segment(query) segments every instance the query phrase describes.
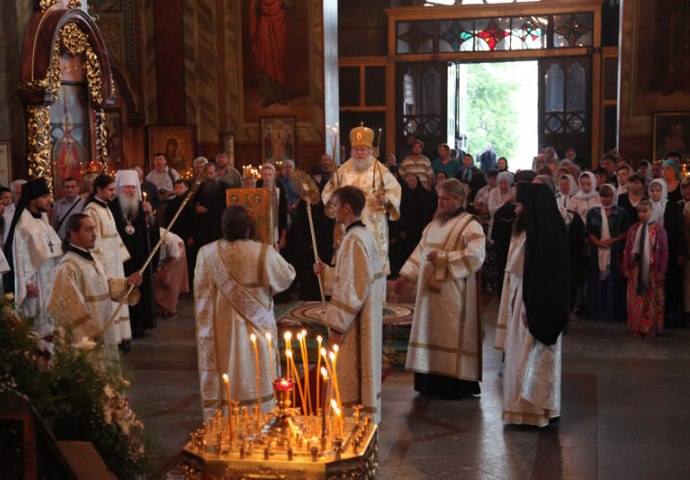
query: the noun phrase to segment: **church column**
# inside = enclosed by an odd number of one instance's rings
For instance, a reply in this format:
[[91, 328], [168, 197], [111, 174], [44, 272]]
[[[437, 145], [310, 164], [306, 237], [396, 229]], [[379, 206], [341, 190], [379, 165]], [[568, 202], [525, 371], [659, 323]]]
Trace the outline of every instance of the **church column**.
[[186, 124], [186, 107], [184, 57], [183, 4], [182, 0], [154, 0], [153, 4], [154, 12], [154, 40], [156, 55], [157, 111], [158, 124]]

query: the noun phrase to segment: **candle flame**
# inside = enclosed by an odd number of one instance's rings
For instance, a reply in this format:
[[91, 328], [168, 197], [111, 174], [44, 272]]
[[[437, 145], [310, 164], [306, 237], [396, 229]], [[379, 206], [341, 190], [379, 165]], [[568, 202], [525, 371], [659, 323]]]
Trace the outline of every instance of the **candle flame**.
[[287, 350], [286, 352], [286, 356], [290, 358], [294, 357], [293, 356], [293, 354], [291, 350]]
[[323, 338], [320, 334], [318, 337], [317, 335], [317, 340], [319, 344], [322, 343], [323, 339]]
[[298, 341], [300, 341], [301, 342], [303, 337], [302, 333], [297, 333], [296, 337]]
[[307, 332], [304, 328], [300, 333], [301, 333], [302, 337], [306, 338], [307, 334]]
[[328, 379], [328, 375], [327, 371], [325, 367], [321, 367], [321, 375], [325, 378], [323, 379]]
[[332, 362], [334, 361], [335, 357], [335, 353], [333, 352], [329, 352], [329, 357]]
[[284, 335], [284, 338], [286, 341], [291, 340], [292, 336], [292, 333], [290, 331], [286, 331]]
[[250, 340], [254, 343], [256, 342], [257, 338], [255, 334], [253, 332], [250, 336]]
[[272, 340], [272, 336], [270, 332], [266, 332], [265, 336], [268, 341], [270, 342]]
[[226, 384], [227, 383], [229, 382], [229, 378], [227, 373], [222, 374], [223, 380]]
[[334, 344], [332, 348], [335, 353], [337, 354], [339, 350], [339, 346], [338, 344]]
[[337, 403], [335, 399], [331, 399], [331, 406], [335, 409], [337, 409]]
[[321, 356], [323, 356], [326, 360], [327, 358], [327, 352], [325, 348], [321, 348], [320, 352]]

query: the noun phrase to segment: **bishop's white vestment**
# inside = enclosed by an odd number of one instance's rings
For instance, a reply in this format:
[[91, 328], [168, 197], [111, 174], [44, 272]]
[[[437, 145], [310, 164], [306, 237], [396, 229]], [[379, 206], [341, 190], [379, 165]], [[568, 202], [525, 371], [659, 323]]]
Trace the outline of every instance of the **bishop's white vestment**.
[[[472, 215], [462, 212], [443, 223], [434, 219], [425, 229], [420, 242], [399, 273], [417, 286], [415, 309], [406, 362], [406, 369], [417, 373], [436, 375], [472, 382], [479, 382], [482, 378], [482, 336], [479, 310], [477, 273], [482, 267], [485, 256], [485, 235], [481, 225]], [[436, 258], [433, 263], [426, 259], [430, 252], [436, 252]]]
[[[89, 216], [95, 223], [97, 235], [95, 246], [90, 253], [100, 262], [109, 278], [125, 278], [123, 263], [130, 259], [130, 255], [119, 234], [112, 213], [105, 203], [95, 198], [84, 208], [83, 213]], [[113, 328], [118, 343], [132, 339], [128, 305], [123, 305]], [[113, 303], [113, 308], [117, 308], [117, 303]]]
[[372, 233], [360, 222], [349, 225], [337, 254], [336, 266], [327, 268], [324, 275], [326, 289], [332, 295], [323, 318], [323, 324], [335, 331], [345, 335], [338, 354], [337, 373], [342, 404], [345, 408], [360, 404], [364, 406], [364, 412], [369, 413], [378, 424], [381, 419], [382, 316], [386, 277], [383, 270], [383, 262]]
[[[393, 221], [397, 221], [400, 217], [401, 186], [387, 168], [371, 156], [372, 164], [369, 168], [363, 171], [356, 170], [352, 159], [348, 160], [332, 174], [322, 193], [322, 199], [325, 206], [325, 212], [330, 216], [330, 207], [329, 202], [335, 190], [343, 186], [354, 186], [362, 190], [366, 198], [366, 204], [361, 215], [361, 220], [373, 234], [384, 261], [384, 274], [389, 275], [390, 269], [388, 253], [389, 249], [388, 218]], [[336, 224], [334, 236], [335, 246], [334, 255], [337, 259], [338, 247], [343, 236], [343, 228], [342, 224]], [[386, 206], [380, 206], [377, 202], [377, 193], [382, 194], [387, 202]]]
[[[56, 265], [62, 253], [60, 249], [61, 241], [57, 234], [51, 226], [45, 213], [35, 216], [26, 208], [21, 214], [16, 226], [12, 246], [12, 251], [14, 267], [15, 299], [21, 313], [27, 317], [33, 317], [33, 327], [40, 338], [53, 333], [53, 321], [46, 309], [56, 275]], [[27, 284], [35, 284], [39, 293], [35, 296], [27, 296]]]
[[[226, 372], [230, 378], [231, 400], [240, 402], [240, 406], [255, 406], [259, 397], [263, 412], [269, 411], [275, 405], [270, 371], [277, 372], [278, 334], [276, 321], [273, 310], [273, 295], [287, 289], [295, 277], [295, 270], [271, 246], [251, 240], [239, 240], [231, 242], [222, 239], [203, 246], [198, 254], [194, 282], [196, 332], [202, 406], [205, 419], [212, 418], [215, 409], [228, 404], [222, 377]], [[249, 337], [252, 333], [256, 335], [261, 377], [260, 393], [257, 397], [255, 358], [254, 349]], [[271, 333], [273, 358], [270, 358], [266, 334]]]
[[501, 300], [498, 314], [495, 347], [505, 352], [505, 366], [503, 376], [503, 421], [513, 424], [526, 424], [542, 427], [548, 425], [550, 419], [560, 415], [561, 385], [561, 339], [560, 335], [555, 344], [548, 346], [536, 340], [524, 323], [526, 312], [523, 296], [523, 272], [526, 236], [524, 232], [512, 237], [507, 261]]

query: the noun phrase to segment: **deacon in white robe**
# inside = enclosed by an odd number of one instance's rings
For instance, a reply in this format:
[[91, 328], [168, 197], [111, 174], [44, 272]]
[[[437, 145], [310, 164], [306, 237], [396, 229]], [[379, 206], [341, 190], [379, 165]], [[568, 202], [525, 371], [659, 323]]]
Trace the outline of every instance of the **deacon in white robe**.
[[[68, 238], [63, 243], [65, 253], [58, 264], [56, 278], [47, 309], [57, 324], [70, 329], [74, 340], [79, 341], [85, 337], [90, 340], [102, 339], [113, 358], [117, 358], [117, 346], [119, 339], [116, 324], [112, 324], [104, 332], [104, 328], [114, 312], [113, 301], [118, 302], [122, 299], [130, 284], [135, 285], [139, 283], [141, 277], [137, 272], [128, 278], [114, 278], [108, 275], [103, 266], [90, 252], [97, 240], [97, 228], [95, 223], [87, 214], [74, 214], [68, 219], [67, 232]], [[139, 298], [139, 292], [134, 289], [126, 301], [130, 304], [136, 304]]]
[[39, 178], [30, 181], [23, 185], [21, 198], [16, 208], [5, 249], [8, 262], [12, 265], [14, 274], [14, 296], [20, 312], [24, 315], [33, 319], [33, 327], [40, 339], [53, 335], [53, 321], [46, 309], [54, 281], [57, 262], [61, 254], [60, 247], [61, 240], [50, 224], [46, 214], [49, 210], [53, 199], [45, 179]]
[[482, 341], [478, 297], [477, 273], [482, 267], [485, 257], [485, 235], [479, 221], [473, 216], [463, 211], [462, 206], [465, 200], [465, 191], [459, 180], [451, 179], [440, 184], [438, 192], [438, 208], [433, 221], [427, 226], [417, 247], [400, 271], [401, 277], [396, 284], [395, 291], [400, 293], [408, 281], [417, 285], [415, 309], [406, 362], [406, 369], [415, 372], [415, 389], [423, 394], [455, 399], [480, 393], [479, 383], [482, 378]]
[[346, 226], [346, 232], [337, 254], [336, 266], [332, 268], [320, 261], [314, 265], [315, 274], [323, 274], [327, 291], [332, 296], [321, 321], [329, 328], [329, 347], [337, 343], [340, 347], [338, 355], [337, 370], [342, 406], [346, 409], [360, 403], [377, 424], [381, 419], [382, 316], [386, 277], [383, 270], [383, 258], [372, 234], [360, 218], [366, 199], [362, 191], [351, 185], [337, 189], [332, 199], [333, 212], [337, 222]]
[[[568, 253], [564, 225], [558, 223], [561, 217], [550, 190], [543, 188], [534, 195], [522, 192], [534, 188], [534, 184], [518, 184], [516, 232], [511, 240], [497, 322], [495, 348], [504, 351], [505, 365], [503, 375], [503, 421], [512, 424], [524, 424], [542, 427], [547, 426], [550, 420], [560, 416], [561, 392], [561, 333], [568, 316]], [[538, 221], [533, 221], [536, 216], [540, 217]]]
[[[222, 375], [228, 373], [231, 399], [251, 408], [259, 400], [263, 412], [271, 410], [274, 404], [271, 371], [278, 379], [278, 331], [273, 309], [273, 295], [287, 289], [295, 277], [295, 270], [271, 246], [251, 240], [252, 223], [243, 206], [231, 206], [223, 213], [222, 222], [223, 238], [206, 245], [198, 252], [194, 282], [196, 332], [201, 399], [204, 418], [210, 419], [217, 408], [228, 405]], [[257, 395], [255, 355], [250, 335], [256, 334], [260, 368], [260, 390]], [[273, 359], [269, 354], [267, 332], [271, 336]]]
[[[92, 196], [84, 209], [83, 213], [87, 214], [95, 223], [97, 235], [95, 245], [90, 253], [100, 262], [109, 278], [121, 278], [125, 276], [123, 264], [130, 259], [130, 255], [119, 234], [112, 213], [107, 204], [114, 199], [116, 194], [116, 184], [113, 178], [102, 173], [94, 179]], [[130, 341], [132, 337], [128, 305], [123, 305], [115, 322], [112, 333], [117, 344]], [[113, 308], [117, 308], [117, 303], [113, 302]]]
[[[372, 155], [374, 133], [371, 129], [362, 126], [352, 129], [350, 136], [352, 151], [352, 157], [336, 170], [331, 176], [322, 193], [322, 198], [327, 216], [332, 214], [329, 203], [335, 190], [343, 186], [355, 186], [365, 194], [366, 204], [361, 216], [362, 221], [371, 232], [381, 253], [384, 263], [384, 271], [387, 276], [390, 272], [388, 253], [389, 249], [388, 220], [397, 221], [400, 217], [401, 186], [389, 170]], [[335, 250], [334, 255], [337, 259], [337, 250], [344, 233], [344, 225], [336, 223], [334, 235]]]

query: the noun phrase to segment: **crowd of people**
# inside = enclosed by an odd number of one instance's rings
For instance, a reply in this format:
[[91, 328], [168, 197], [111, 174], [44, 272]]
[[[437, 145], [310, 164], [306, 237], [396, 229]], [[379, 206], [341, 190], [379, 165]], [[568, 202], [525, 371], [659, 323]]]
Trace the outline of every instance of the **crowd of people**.
[[[634, 165], [612, 154], [605, 155], [595, 170], [581, 169], [571, 148], [563, 161], [552, 147], [542, 148], [531, 169], [511, 173], [507, 158], [496, 156], [490, 144], [478, 159], [441, 143], [434, 162], [422, 154], [424, 144], [415, 138], [399, 164], [391, 153], [383, 163], [372, 156], [374, 131], [362, 126], [350, 132], [351, 157], [337, 168], [327, 153], [309, 172], [323, 202], [307, 206], [292, 161], [262, 165], [260, 179], [230, 167], [225, 153], [218, 153], [212, 162], [201, 156], [193, 160], [194, 173], [205, 179], [192, 196], [189, 183], [167, 164], [164, 154], [154, 154], [149, 174], [136, 164], [111, 176], [92, 172], [62, 181], [63, 196], [55, 202], [45, 179], [17, 180], [0, 192], [5, 259], [0, 257], [5, 292], [13, 292], [19, 311], [32, 318], [37, 335], [49, 351], [53, 329], [59, 324], [71, 327], [77, 336], [102, 339], [115, 354], [156, 326], [156, 319], [176, 316], [179, 295], [194, 286], [201, 389], [206, 417], [219, 404], [227, 404], [219, 373], [234, 372], [231, 397], [272, 408], [271, 384], [254, 385], [246, 336], [267, 337], [268, 350], [261, 346], [265, 369], [275, 370], [278, 334], [273, 309], [274, 295], [294, 289], [304, 301], [330, 297], [323, 320], [332, 342], [351, 352], [341, 364], [348, 406], [359, 402], [378, 421], [380, 417], [381, 325], [387, 278], [395, 280], [394, 296], [411, 283], [415, 289], [415, 312], [405, 368], [415, 373], [415, 389], [423, 394], [453, 398], [479, 394], [482, 375], [481, 291], [500, 296], [495, 346], [505, 352], [503, 420], [543, 426], [560, 414], [560, 337], [579, 312], [600, 320], [627, 320], [634, 336], [653, 338], [666, 327], [680, 327], [690, 309], [690, 180], [681, 178], [680, 155], [671, 151], [659, 168], [643, 160]], [[249, 212], [242, 207], [225, 208], [227, 188], [266, 188], [270, 194], [274, 246], [255, 242]], [[316, 253], [309, 225], [310, 215], [316, 228]], [[154, 247], [164, 235], [166, 240], [154, 255]], [[177, 218], [169, 232], [163, 228]]]

